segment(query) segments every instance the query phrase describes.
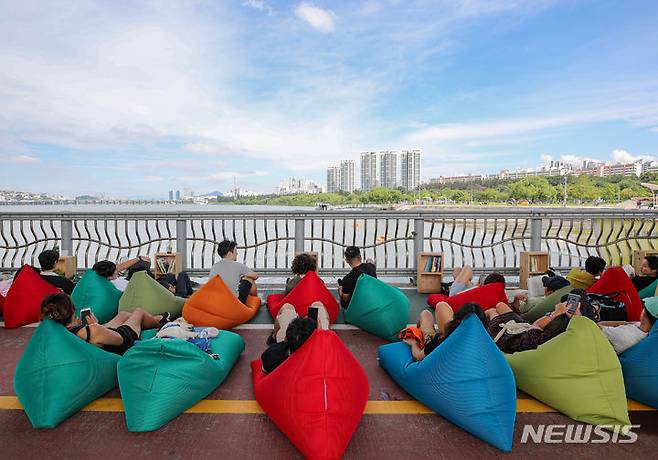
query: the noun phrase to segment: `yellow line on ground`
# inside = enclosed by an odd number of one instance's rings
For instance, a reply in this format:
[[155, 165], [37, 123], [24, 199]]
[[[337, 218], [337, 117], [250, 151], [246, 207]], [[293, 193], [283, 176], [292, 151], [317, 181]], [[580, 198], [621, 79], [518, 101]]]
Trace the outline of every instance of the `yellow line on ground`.
[[[244, 414], [260, 414], [264, 413], [257, 401], [253, 400], [213, 400], [207, 399], [201, 401], [186, 411], [186, 413]], [[404, 401], [368, 401], [364, 413], [372, 415], [379, 414], [430, 414], [434, 412], [417, 401], [408, 400]], [[124, 412], [121, 398], [100, 398], [85, 407], [82, 411], [99, 412]], [[557, 412], [557, 410], [539, 401], [532, 399], [517, 399], [517, 413], [548, 413]], [[16, 396], [0, 396], [0, 410], [22, 410], [22, 407]], [[628, 399], [628, 411], [654, 411], [657, 409]]]

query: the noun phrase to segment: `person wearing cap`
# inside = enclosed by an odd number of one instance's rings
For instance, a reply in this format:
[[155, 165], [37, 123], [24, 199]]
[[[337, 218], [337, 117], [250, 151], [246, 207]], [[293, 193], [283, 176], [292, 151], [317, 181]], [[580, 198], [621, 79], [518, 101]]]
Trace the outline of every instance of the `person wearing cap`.
[[541, 280], [544, 290], [544, 297], [533, 297], [529, 298], [527, 294], [523, 293], [516, 294], [513, 299], [511, 304], [512, 310], [519, 314], [523, 314], [529, 311], [547, 296], [569, 285], [569, 281], [564, 277], [557, 275], [544, 275]]
[[604, 334], [611, 344], [618, 355], [635, 345], [645, 338], [651, 330], [658, 317], [658, 297], [652, 297], [644, 299], [644, 307], [639, 322], [607, 321], [597, 323]]
[[542, 276], [542, 284], [544, 287], [544, 295], [547, 296], [569, 285], [569, 281], [564, 277], [556, 275], [554, 276]]
[[574, 268], [567, 274], [566, 279], [568, 280], [572, 287], [576, 288], [587, 289], [595, 283], [598, 277], [602, 274], [606, 267], [606, 261], [600, 257], [594, 256], [589, 256], [585, 262], [585, 270], [578, 268]]

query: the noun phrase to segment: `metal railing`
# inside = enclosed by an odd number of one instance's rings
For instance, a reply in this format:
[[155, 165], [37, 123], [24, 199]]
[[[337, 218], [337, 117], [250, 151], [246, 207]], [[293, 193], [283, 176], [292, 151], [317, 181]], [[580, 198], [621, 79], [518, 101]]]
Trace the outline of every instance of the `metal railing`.
[[218, 206], [219, 212], [120, 212], [0, 213], [0, 267], [4, 270], [16, 269], [24, 263], [36, 264], [37, 255], [45, 249], [58, 245], [62, 253], [76, 255], [79, 268], [90, 267], [96, 261], [164, 252], [169, 244], [182, 253], [185, 269], [196, 274], [206, 273], [217, 260], [216, 243], [226, 238], [236, 241], [239, 247], [239, 259], [265, 275], [287, 274], [294, 254], [303, 250], [320, 252], [320, 271], [327, 275], [344, 273], [343, 248], [354, 245], [361, 247], [365, 257], [375, 259], [380, 274], [410, 276], [415, 273], [416, 256], [419, 251], [443, 252], [445, 268], [468, 264], [483, 272], [497, 271], [510, 274], [518, 273], [519, 253], [526, 250], [548, 251], [551, 256], [551, 266], [563, 268], [578, 265], [589, 255], [597, 253], [613, 264], [629, 263], [634, 249], [658, 249], [658, 230], [655, 211], [576, 209], [448, 209], [437, 211], [389, 211], [355, 210], [350, 211], [224, 212]]

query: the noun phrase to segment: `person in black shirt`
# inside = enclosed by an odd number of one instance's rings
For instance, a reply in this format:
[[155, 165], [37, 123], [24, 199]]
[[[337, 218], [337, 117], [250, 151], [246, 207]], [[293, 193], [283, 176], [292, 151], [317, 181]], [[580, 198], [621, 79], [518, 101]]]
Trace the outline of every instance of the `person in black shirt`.
[[312, 304], [310, 308], [317, 308], [317, 319], [309, 316], [303, 318], [298, 316], [294, 308], [291, 304], [287, 304], [283, 305], [276, 317], [272, 334], [268, 337], [267, 342], [268, 348], [261, 354], [262, 368], [263, 372], [267, 373], [271, 372], [284, 362], [293, 352], [300, 348], [316, 329], [329, 329], [329, 319], [328, 314], [324, 306], [321, 302], [317, 301]]
[[44, 250], [38, 257], [41, 268], [40, 276], [51, 285], [60, 289], [67, 294], [71, 294], [75, 286], [73, 282], [67, 278], [59, 275], [53, 271], [56, 264], [60, 256], [58, 250]]
[[344, 308], [348, 308], [351, 297], [355, 289], [357, 281], [360, 275], [364, 273], [375, 278], [377, 277], [375, 265], [369, 262], [363, 262], [359, 248], [355, 246], [346, 247], [344, 254], [346, 263], [353, 269], [342, 279], [338, 279], [339, 289], [339, 295], [341, 306]]

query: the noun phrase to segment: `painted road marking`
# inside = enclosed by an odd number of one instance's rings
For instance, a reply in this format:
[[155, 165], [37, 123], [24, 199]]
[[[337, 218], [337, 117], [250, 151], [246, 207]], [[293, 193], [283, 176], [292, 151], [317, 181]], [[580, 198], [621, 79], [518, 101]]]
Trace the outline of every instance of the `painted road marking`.
[[[201, 401], [194, 406], [184, 412], [189, 413], [222, 414], [263, 414], [264, 412], [256, 400], [211, 400], [207, 399]], [[368, 401], [364, 413], [369, 415], [378, 414], [382, 415], [399, 414], [433, 414], [433, 411], [417, 401], [407, 400], [409, 401]], [[121, 398], [99, 398], [81, 410], [91, 412], [124, 412]], [[558, 411], [534, 399], [517, 399], [517, 413], [554, 413]], [[22, 410], [22, 407], [16, 396], [0, 396], [0, 410]], [[628, 411], [656, 411], [656, 409], [628, 399]]]

